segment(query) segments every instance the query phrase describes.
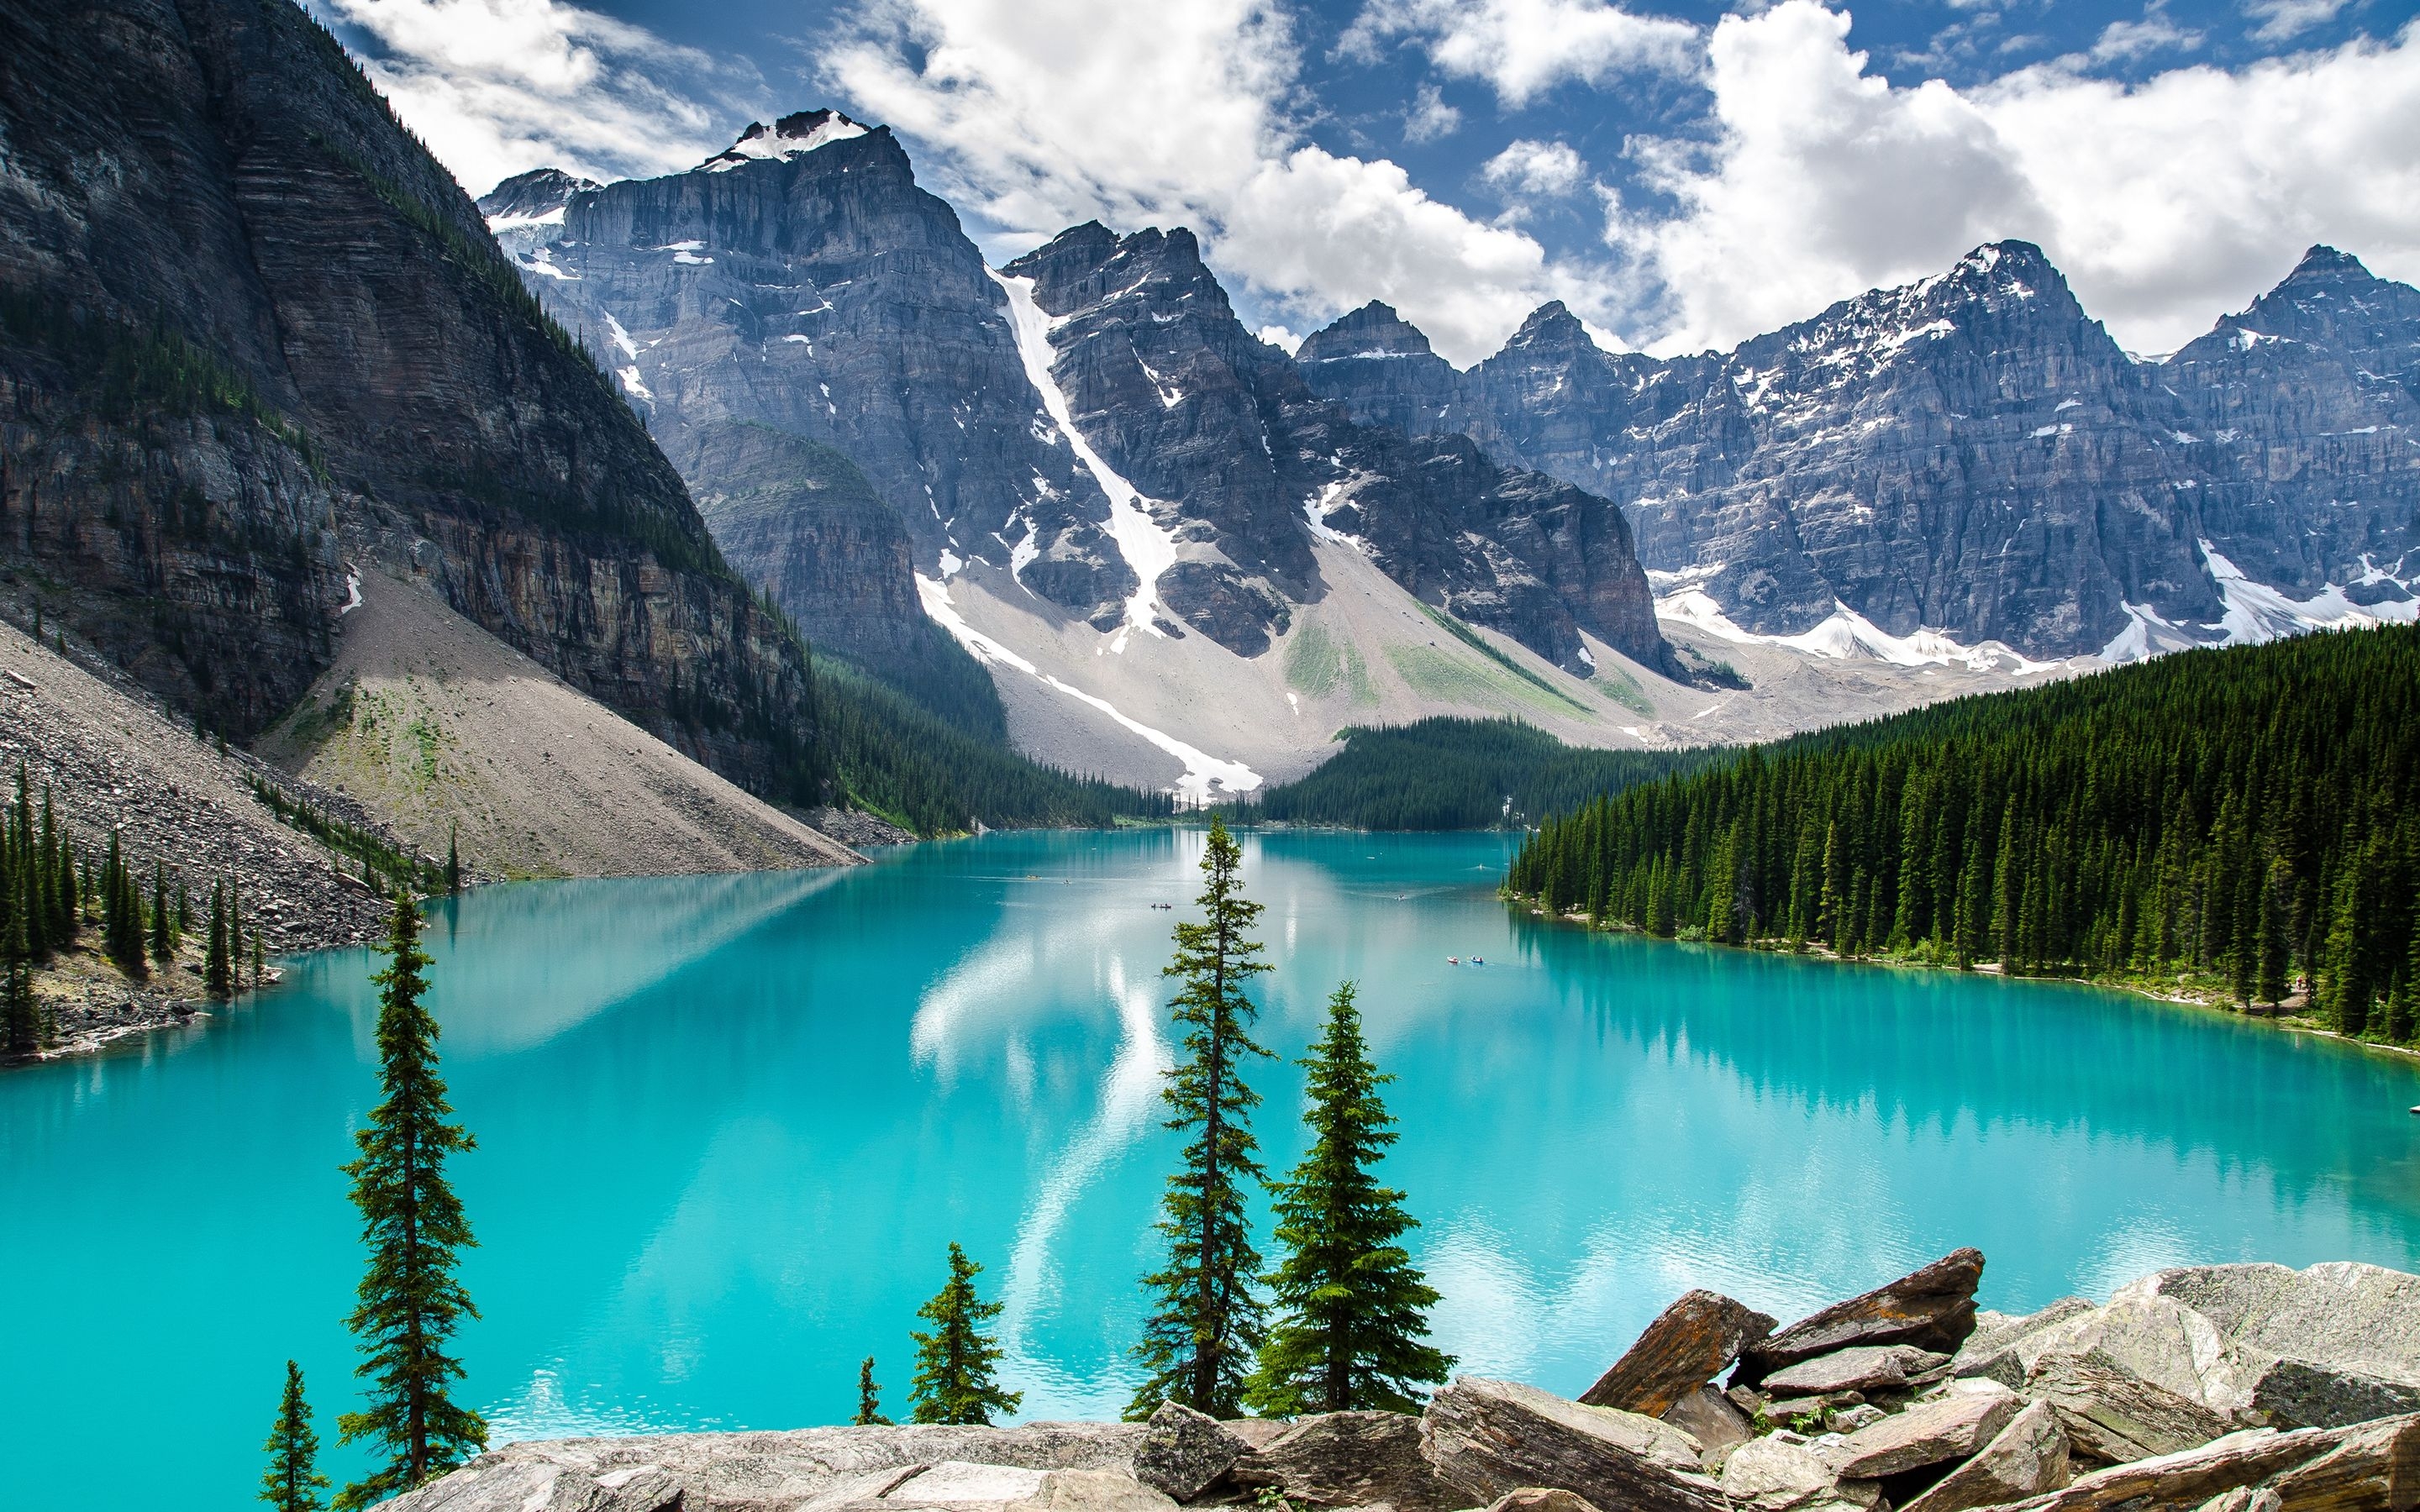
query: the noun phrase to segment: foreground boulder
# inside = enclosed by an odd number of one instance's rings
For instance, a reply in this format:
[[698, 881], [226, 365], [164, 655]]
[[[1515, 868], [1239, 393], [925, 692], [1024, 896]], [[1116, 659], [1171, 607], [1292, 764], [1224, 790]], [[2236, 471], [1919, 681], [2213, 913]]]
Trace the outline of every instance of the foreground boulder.
[[2034, 1399], [2048, 1402], [2058, 1413], [2076, 1458], [2098, 1466], [2149, 1458], [2195, 1448], [2226, 1434], [2230, 1425], [2199, 1402], [2088, 1355], [2050, 1354], [2040, 1358], [2026, 1378], [2023, 1391]]
[[2065, 1487], [2071, 1478], [2068, 1439], [2055, 1409], [2043, 1401], [2024, 1406], [1978, 1454], [1907, 1504], [1902, 1512], [1962, 1512], [2022, 1499]]
[[1995, 1383], [1984, 1382], [1978, 1388], [1912, 1405], [1903, 1412], [1885, 1417], [1823, 1448], [1819, 1454], [1844, 1479], [1878, 1479], [1946, 1461], [1965, 1459], [1977, 1454], [2007, 1427], [2025, 1405], [2019, 1396]]
[[2105, 1468], [2078, 1478], [2063, 1489], [2010, 1504], [2026, 1512], [2147, 1512], [2168, 1508], [2187, 1512], [2223, 1495], [2254, 1487], [2320, 1458], [2337, 1446], [2343, 1430], [2299, 1430], [2289, 1433], [2255, 1428], [2236, 1433], [2195, 1450]]
[[1191, 1501], [1204, 1492], [1252, 1449], [1249, 1443], [1210, 1416], [1173, 1401], [1165, 1401], [1153, 1412], [1131, 1462], [1134, 1478], [1180, 1502]]
[[2336, 1431], [2337, 1443], [2330, 1452], [2282, 1475], [2272, 1484], [2282, 1512], [2352, 1512], [2355, 1508], [2405, 1512], [2420, 1504], [2420, 1416], [2405, 1416]]
[[1936, 1353], [1954, 1354], [1974, 1329], [1977, 1310], [1973, 1298], [1985, 1264], [1980, 1251], [1963, 1247], [1892, 1283], [1820, 1311], [1744, 1350], [1734, 1382], [1753, 1386], [1761, 1383], [1768, 1375], [1801, 1362], [1855, 1346], [1908, 1345]]
[[1904, 1387], [1914, 1379], [1947, 1365], [1953, 1357], [1904, 1345], [1854, 1347], [1807, 1360], [1773, 1372], [1762, 1381], [1762, 1389], [1777, 1396], [1819, 1396], [1845, 1392], [1869, 1392]]
[[1711, 1473], [1719, 1473], [1725, 1458], [1732, 1449], [1755, 1437], [1755, 1426], [1723, 1395], [1709, 1385], [1687, 1396], [1663, 1415], [1663, 1421], [1690, 1434], [1699, 1443], [1700, 1466]]
[[1714, 1481], [1699, 1473], [1699, 1446], [1689, 1434], [1643, 1415], [1581, 1405], [1519, 1383], [1463, 1377], [1435, 1395], [1422, 1419], [1423, 1453], [1441, 1477], [1476, 1507], [1524, 1488], [1562, 1489], [1605, 1508], [1632, 1512], [1724, 1512], [1727, 1503]]
[[1726, 1464], [1720, 1485], [1723, 1492], [1741, 1512], [1859, 1512], [1874, 1506], [1880, 1498], [1880, 1488], [1872, 1482], [1844, 1482], [1838, 1473], [1798, 1435], [1782, 1431], [1736, 1448]]
[[1399, 1512], [1445, 1512], [1472, 1504], [1440, 1476], [1424, 1455], [1421, 1420], [1388, 1412], [1342, 1412], [1305, 1417], [1261, 1448], [1237, 1459], [1226, 1475], [1231, 1485], [1247, 1493], [1272, 1489], [1293, 1505], [1324, 1508], [1357, 1507], [1386, 1504]]
[[1631, 1347], [1578, 1400], [1583, 1404], [1662, 1417], [1729, 1367], [1745, 1348], [1768, 1336], [1776, 1320], [1720, 1293], [1697, 1288], [1666, 1307]]
[[2231, 1339], [2274, 1354], [2380, 1380], [2420, 1387], [2420, 1276], [2357, 1262], [2330, 1262], [2297, 1272], [2278, 1264], [2241, 1264], [2180, 1268], [2155, 1273], [2123, 1289], [2118, 1295], [2148, 1294], [2170, 1298], [2206, 1317]]

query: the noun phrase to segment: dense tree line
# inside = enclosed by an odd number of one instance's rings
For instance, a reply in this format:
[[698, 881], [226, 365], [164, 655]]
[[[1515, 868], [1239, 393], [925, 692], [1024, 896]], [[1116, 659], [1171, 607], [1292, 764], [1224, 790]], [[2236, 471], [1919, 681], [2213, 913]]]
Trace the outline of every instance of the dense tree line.
[[[79, 949], [95, 949], [131, 980], [140, 981], [173, 966], [194, 927], [193, 902], [186, 882], [155, 858], [147, 873], [127, 856], [114, 829], [98, 861], [79, 850], [46, 785], [37, 806], [25, 769], [19, 768], [12, 799], [0, 806], [0, 1055], [22, 1056], [37, 1052], [51, 1036], [32, 988], [35, 970]], [[258, 932], [247, 927], [234, 888], [220, 883], [212, 890], [203, 968], [205, 991], [223, 1000], [243, 988], [247, 967], [254, 986], [265, 975], [265, 949]]]
[[2413, 1038], [2420, 857], [2420, 627], [2391, 627], [2186, 654], [2044, 687], [1973, 698], [1748, 750], [1718, 766], [1595, 800], [1543, 826], [1515, 858], [1506, 887], [1557, 913], [1584, 912], [1594, 921], [1729, 943], [1821, 944], [1843, 955], [1903, 954], [1964, 966], [1994, 961], [2012, 975], [2210, 977], [2244, 1003], [2276, 1003], [2307, 985], [2316, 1010], [2343, 1033]]
[[967, 831], [977, 824], [995, 828], [1062, 826], [1107, 827], [1122, 817], [1164, 817], [1173, 812], [1172, 797], [1038, 764], [1005, 747], [972, 735], [843, 661], [816, 659], [817, 731], [831, 749], [844, 796], [923, 836]]
[[1515, 825], [1577, 806], [1594, 796], [1616, 792], [1705, 764], [1708, 751], [1621, 751], [1570, 747], [1543, 731], [1516, 719], [1436, 717], [1400, 726], [1347, 729], [1344, 749], [1297, 781], [1269, 788], [1255, 805], [1236, 809], [1238, 818], [1383, 830], [1485, 828]]

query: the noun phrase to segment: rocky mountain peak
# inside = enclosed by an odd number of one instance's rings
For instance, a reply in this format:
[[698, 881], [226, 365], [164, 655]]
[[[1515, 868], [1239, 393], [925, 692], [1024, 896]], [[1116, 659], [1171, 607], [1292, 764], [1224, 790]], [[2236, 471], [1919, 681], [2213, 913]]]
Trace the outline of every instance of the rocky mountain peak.
[[1122, 238], [1094, 221], [1066, 230], [1045, 245], [1011, 262], [1002, 271], [1013, 277], [1032, 277], [1040, 307], [1061, 316], [1078, 311], [1132, 318], [1146, 309], [1156, 320], [1190, 316], [1220, 320], [1232, 317], [1232, 309], [1222, 286], [1202, 260], [1197, 237], [1188, 228], [1146, 228]]
[[755, 161], [784, 161], [809, 153], [834, 142], [865, 136], [878, 131], [832, 109], [817, 109], [782, 116], [770, 127], [752, 120], [730, 147], [701, 163], [696, 171], [726, 172]]
[[506, 177], [476, 202], [491, 232], [560, 224], [572, 194], [597, 191], [603, 185], [551, 166]]
[[2387, 366], [2369, 364], [2375, 372], [2398, 371], [2420, 357], [2420, 289], [2377, 277], [2356, 257], [2324, 245], [2312, 246], [2288, 276], [2241, 315], [2225, 317], [2213, 334], [2241, 342], [2267, 337], [2342, 347], [2365, 357], [2388, 357]]
[[1559, 301], [1551, 301], [1532, 312], [1505, 345], [1503, 351], [1536, 349], [1542, 351], [1567, 351], [1583, 347], [1595, 348], [1596, 345], [1579, 319]]
[[1392, 358], [1434, 356], [1430, 341], [1419, 328], [1403, 319], [1394, 308], [1374, 299], [1304, 339], [1295, 359], [1305, 364], [1357, 358]]

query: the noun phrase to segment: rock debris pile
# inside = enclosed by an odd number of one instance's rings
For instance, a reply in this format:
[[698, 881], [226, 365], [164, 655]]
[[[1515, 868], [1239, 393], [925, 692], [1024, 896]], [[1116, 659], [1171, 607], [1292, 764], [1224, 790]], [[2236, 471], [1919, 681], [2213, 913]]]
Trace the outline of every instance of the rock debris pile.
[[525, 1443], [504, 1447], [392, 1505], [402, 1512], [1166, 1512], [1179, 1506], [1283, 1506], [1301, 1512], [1962, 1512], [2000, 1506], [2029, 1512], [2405, 1512], [2420, 1504], [2420, 1277], [2361, 1264], [2242, 1264], [2165, 1270], [2124, 1287], [2103, 1306], [2071, 1298], [2022, 1318], [1976, 1309], [1984, 1257], [1970, 1248], [1776, 1331], [1776, 1320], [1723, 1295], [1695, 1290], [1671, 1304], [1577, 1402], [1511, 1381], [1463, 1377], [1436, 1394], [1421, 1416], [1347, 1411], [1280, 1422], [1221, 1422], [1170, 1403], [1145, 1424], [1033, 1424], [1012, 1428], [892, 1427]]

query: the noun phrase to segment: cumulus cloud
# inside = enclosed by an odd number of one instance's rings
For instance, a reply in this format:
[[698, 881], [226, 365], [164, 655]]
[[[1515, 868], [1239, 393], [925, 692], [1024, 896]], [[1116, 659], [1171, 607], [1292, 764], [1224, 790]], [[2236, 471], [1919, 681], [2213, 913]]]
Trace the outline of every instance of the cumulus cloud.
[[2119, 20], [2107, 24], [2089, 52], [2090, 60], [2104, 63], [2128, 61], [2160, 52], [2198, 49], [2204, 39], [2201, 32], [2181, 27], [2167, 17], [2162, 5], [2149, 6], [2141, 19], [2133, 21]]
[[1304, 143], [1285, 109], [1299, 60], [1286, 11], [1269, 0], [1203, 0], [1180, 8], [1138, 8], [1120, 0], [1076, 0], [1045, 8], [1013, 0], [885, 0], [865, 24], [824, 54], [830, 84], [870, 117], [891, 123], [924, 147], [919, 171], [953, 202], [1000, 229], [999, 250], [1018, 250], [1091, 217], [1125, 231], [1148, 224], [1194, 226], [1220, 270], [1289, 316], [1317, 322], [1373, 297], [1388, 300], [1428, 331], [1442, 352], [1466, 363], [1488, 352], [1538, 303], [1559, 296], [1585, 312], [1603, 307], [1603, 291], [1584, 276], [1551, 266], [1541, 244], [1516, 229], [1485, 224], [1427, 195], [1395, 162], [1342, 156]]
[[1450, 75], [1485, 80], [1506, 105], [1518, 108], [1559, 85], [1573, 82], [1602, 85], [1623, 74], [1654, 71], [1686, 76], [1697, 71], [1700, 58], [1699, 28], [1684, 22], [1637, 15], [1601, 0], [1368, 0], [1340, 39], [1339, 50], [1347, 56], [1374, 60], [1388, 46], [1409, 42], [1424, 49], [1436, 68]]
[[1559, 197], [1574, 192], [1587, 178], [1588, 167], [1576, 150], [1565, 143], [1518, 139], [1482, 164], [1481, 175], [1489, 183], [1508, 193], [1524, 196]]
[[2350, 0], [2252, 0], [2245, 8], [2246, 12], [2261, 23], [2249, 34], [2257, 40], [2267, 42], [2286, 41], [2334, 20], [2346, 7]]
[[1450, 134], [1460, 127], [1463, 113], [1443, 100], [1441, 88], [1434, 83], [1424, 83], [1417, 88], [1413, 104], [1405, 113], [1404, 137], [1408, 142], [1420, 143], [1435, 140]]
[[1786, 0], [1759, 15], [1726, 17], [1709, 43], [1717, 134], [1712, 144], [1663, 144], [1642, 151], [1648, 177], [1678, 208], [1660, 217], [1617, 208], [1606, 239], [1661, 284], [1670, 305], [1659, 349], [1729, 345], [1867, 288], [1934, 273], [1976, 243], [2008, 238], [2036, 240], [2067, 273], [2085, 306], [2135, 350], [2167, 350], [2207, 329], [2218, 311], [2242, 306], [2288, 269], [2305, 245], [2322, 239], [2358, 254], [2386, 277], [2420, 276], [2420, 166], [2408, 148], [2420, 135], [2420, 23], [2395, 39], [2269, 59], [2237, 69], [2181, 68], [2130, 86], [2059, 66], [2024, 69], [1966, 92], [1936, 81], [1903, 89], [1866, 71], [1866, 55], [1848, 49], [1849, 18], [1808, 0]]
[[559, 0], [318, 0], [326, 18], [369, 41], [364, 65], [401, 115], [473, 194], [514, 173], [549, 164], [600, 178], [690, 167], [729, 141], [715, 125], [731, 115], [756, 77], [635, 26]]

